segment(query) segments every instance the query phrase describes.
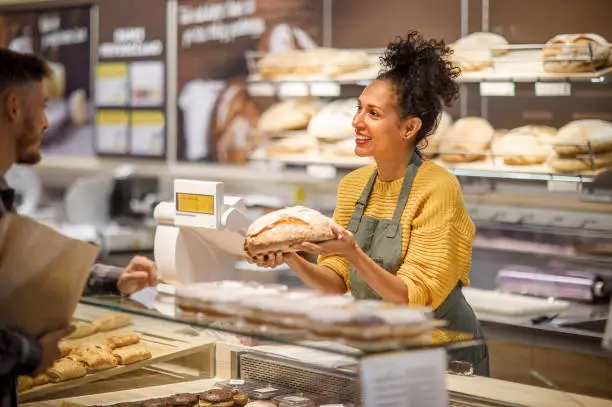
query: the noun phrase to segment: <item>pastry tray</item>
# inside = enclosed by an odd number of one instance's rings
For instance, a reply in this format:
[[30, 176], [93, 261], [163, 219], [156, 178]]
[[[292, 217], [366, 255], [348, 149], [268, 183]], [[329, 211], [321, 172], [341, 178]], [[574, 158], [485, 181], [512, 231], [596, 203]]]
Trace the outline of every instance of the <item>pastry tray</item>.
[[[135, 333], [141, 336], [140, 343], [146, 346], [151, 352], [152, 358], [127, 365], [122, 365], [105, 370], [90, 373], [80, 378], [57, 383], [50, 383], [42, 386], [38, 386], [18, 394], [21, 402], [25, 402], [65, 390], [131, 372], [154, 364], [168, 361], [190, 355], [204, 349], [215, 341], [209, 340], [184, 338], [179, 334], [170, 331], [166, 332], [160, 329], [159, 322], [155, 321], [152, 323], [131, 314], [132, 321], [130, 325], [119, 329], [98, 333], [82, 338], [66, 341], [70, 344], [81, 344], [91, 342], [102, 341], [110, 336], [128, 333]], [[91, 322], [100, 314], [107, 312], [106, 310], [80, 304], [74, 317], [75, 321]]]

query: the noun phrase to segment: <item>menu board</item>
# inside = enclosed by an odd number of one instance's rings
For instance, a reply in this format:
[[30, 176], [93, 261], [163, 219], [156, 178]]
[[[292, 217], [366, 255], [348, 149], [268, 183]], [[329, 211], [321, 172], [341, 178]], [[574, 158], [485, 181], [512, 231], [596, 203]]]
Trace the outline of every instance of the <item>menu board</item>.
[[165, 157], [166, 145], [165, 91], [166, 87], [166, 0], [130, 0], [130, 12], [125, 12], [125, 0], [107, 0], [99, 4], [100, 34], [98, 49], [98, 64], [96, 68], [96, 107], [98, 111], [98, 125], [96, 129], [96, 150], [99, 155], [126, 156]]
[[308, 37], [310, 41], [320, 45], [322, 36], [322, 0], [285, 0], [280, 6], [277, 0], [236, 0], [232, 1], [210, 0], [178, 0], [178, 124], [178, 159], [189, 161], [208, 161], [232, 164], [241, 164], [245, 162], [248, 150], [257, 142], [252, 136], [252, 130], [257, 124], [261, 111], [256, 102], [246, 93], [247, 61], [245, 55], [248, 50], [268, 52], [279, 43], [291, 49], [296, 46], [295, 36]]
[[91, 61], [90, 54], [90, 6], [63, 8], [51, 8], [27, 12], [10, 11], [0, 16], [0, 46], [24, 53], [35, 53], [43, 57], [48, 61], [53, 75], [44, 83], [49, 100], [46, 111], [50, 126], [43, 135], [42, 146], [43, 154], [90, 156], [94, 154], [93, 143], [93, 118], [91, 101], [90, 76]]

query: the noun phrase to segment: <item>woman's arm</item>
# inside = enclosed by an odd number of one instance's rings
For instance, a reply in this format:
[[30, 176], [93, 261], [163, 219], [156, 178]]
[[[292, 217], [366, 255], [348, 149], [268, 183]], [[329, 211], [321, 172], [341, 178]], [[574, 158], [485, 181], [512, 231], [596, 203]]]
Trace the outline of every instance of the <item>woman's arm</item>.
[[346, 293], [347, 289], [346, 285], [342, 277], [328, 267], [311, 263], [295, 253], [284, 254], [285, 262], [298, 276], [303, 282], [311, 288], [330, 294], [342, 294]]

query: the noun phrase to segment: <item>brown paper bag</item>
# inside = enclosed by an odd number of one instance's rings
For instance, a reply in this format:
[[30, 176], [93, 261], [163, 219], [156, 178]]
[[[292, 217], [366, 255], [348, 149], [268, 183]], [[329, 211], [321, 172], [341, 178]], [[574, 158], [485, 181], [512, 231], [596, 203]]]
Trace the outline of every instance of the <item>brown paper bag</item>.
[[4, 214], [0, 220], [0, 324], [34, 337], [38, 337], [44, 333], [69, 324], [99, 251], [98, 247], [85, 242], [69, 238], [44, 225], [25, 217], [13, 214]]

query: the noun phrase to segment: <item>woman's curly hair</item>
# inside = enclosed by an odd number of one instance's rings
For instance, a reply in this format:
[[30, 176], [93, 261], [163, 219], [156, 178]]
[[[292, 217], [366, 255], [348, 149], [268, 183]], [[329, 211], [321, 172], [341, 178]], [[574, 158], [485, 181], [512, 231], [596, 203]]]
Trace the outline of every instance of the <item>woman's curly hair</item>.
[[399, 38], [389, 44], [384, 54], [380, 59], [383, 68], [377, 78], [390, 81], [396, 89], [402, 119], [409, 117], [417, 117], [421, 119], [422, 125], [416, 136], [417, 145], [434, 131], [438, 124], [438, 119], [444, 106], [450, 106], [459, 94], [459, 87], [455, 80], [461, 71], [451, 63], [449, 56], [454, 52], [445, 45], [444, 41], [439, 41], [432, 39], [426, 40], [418, 31], [410, 31], [405, 38]]

